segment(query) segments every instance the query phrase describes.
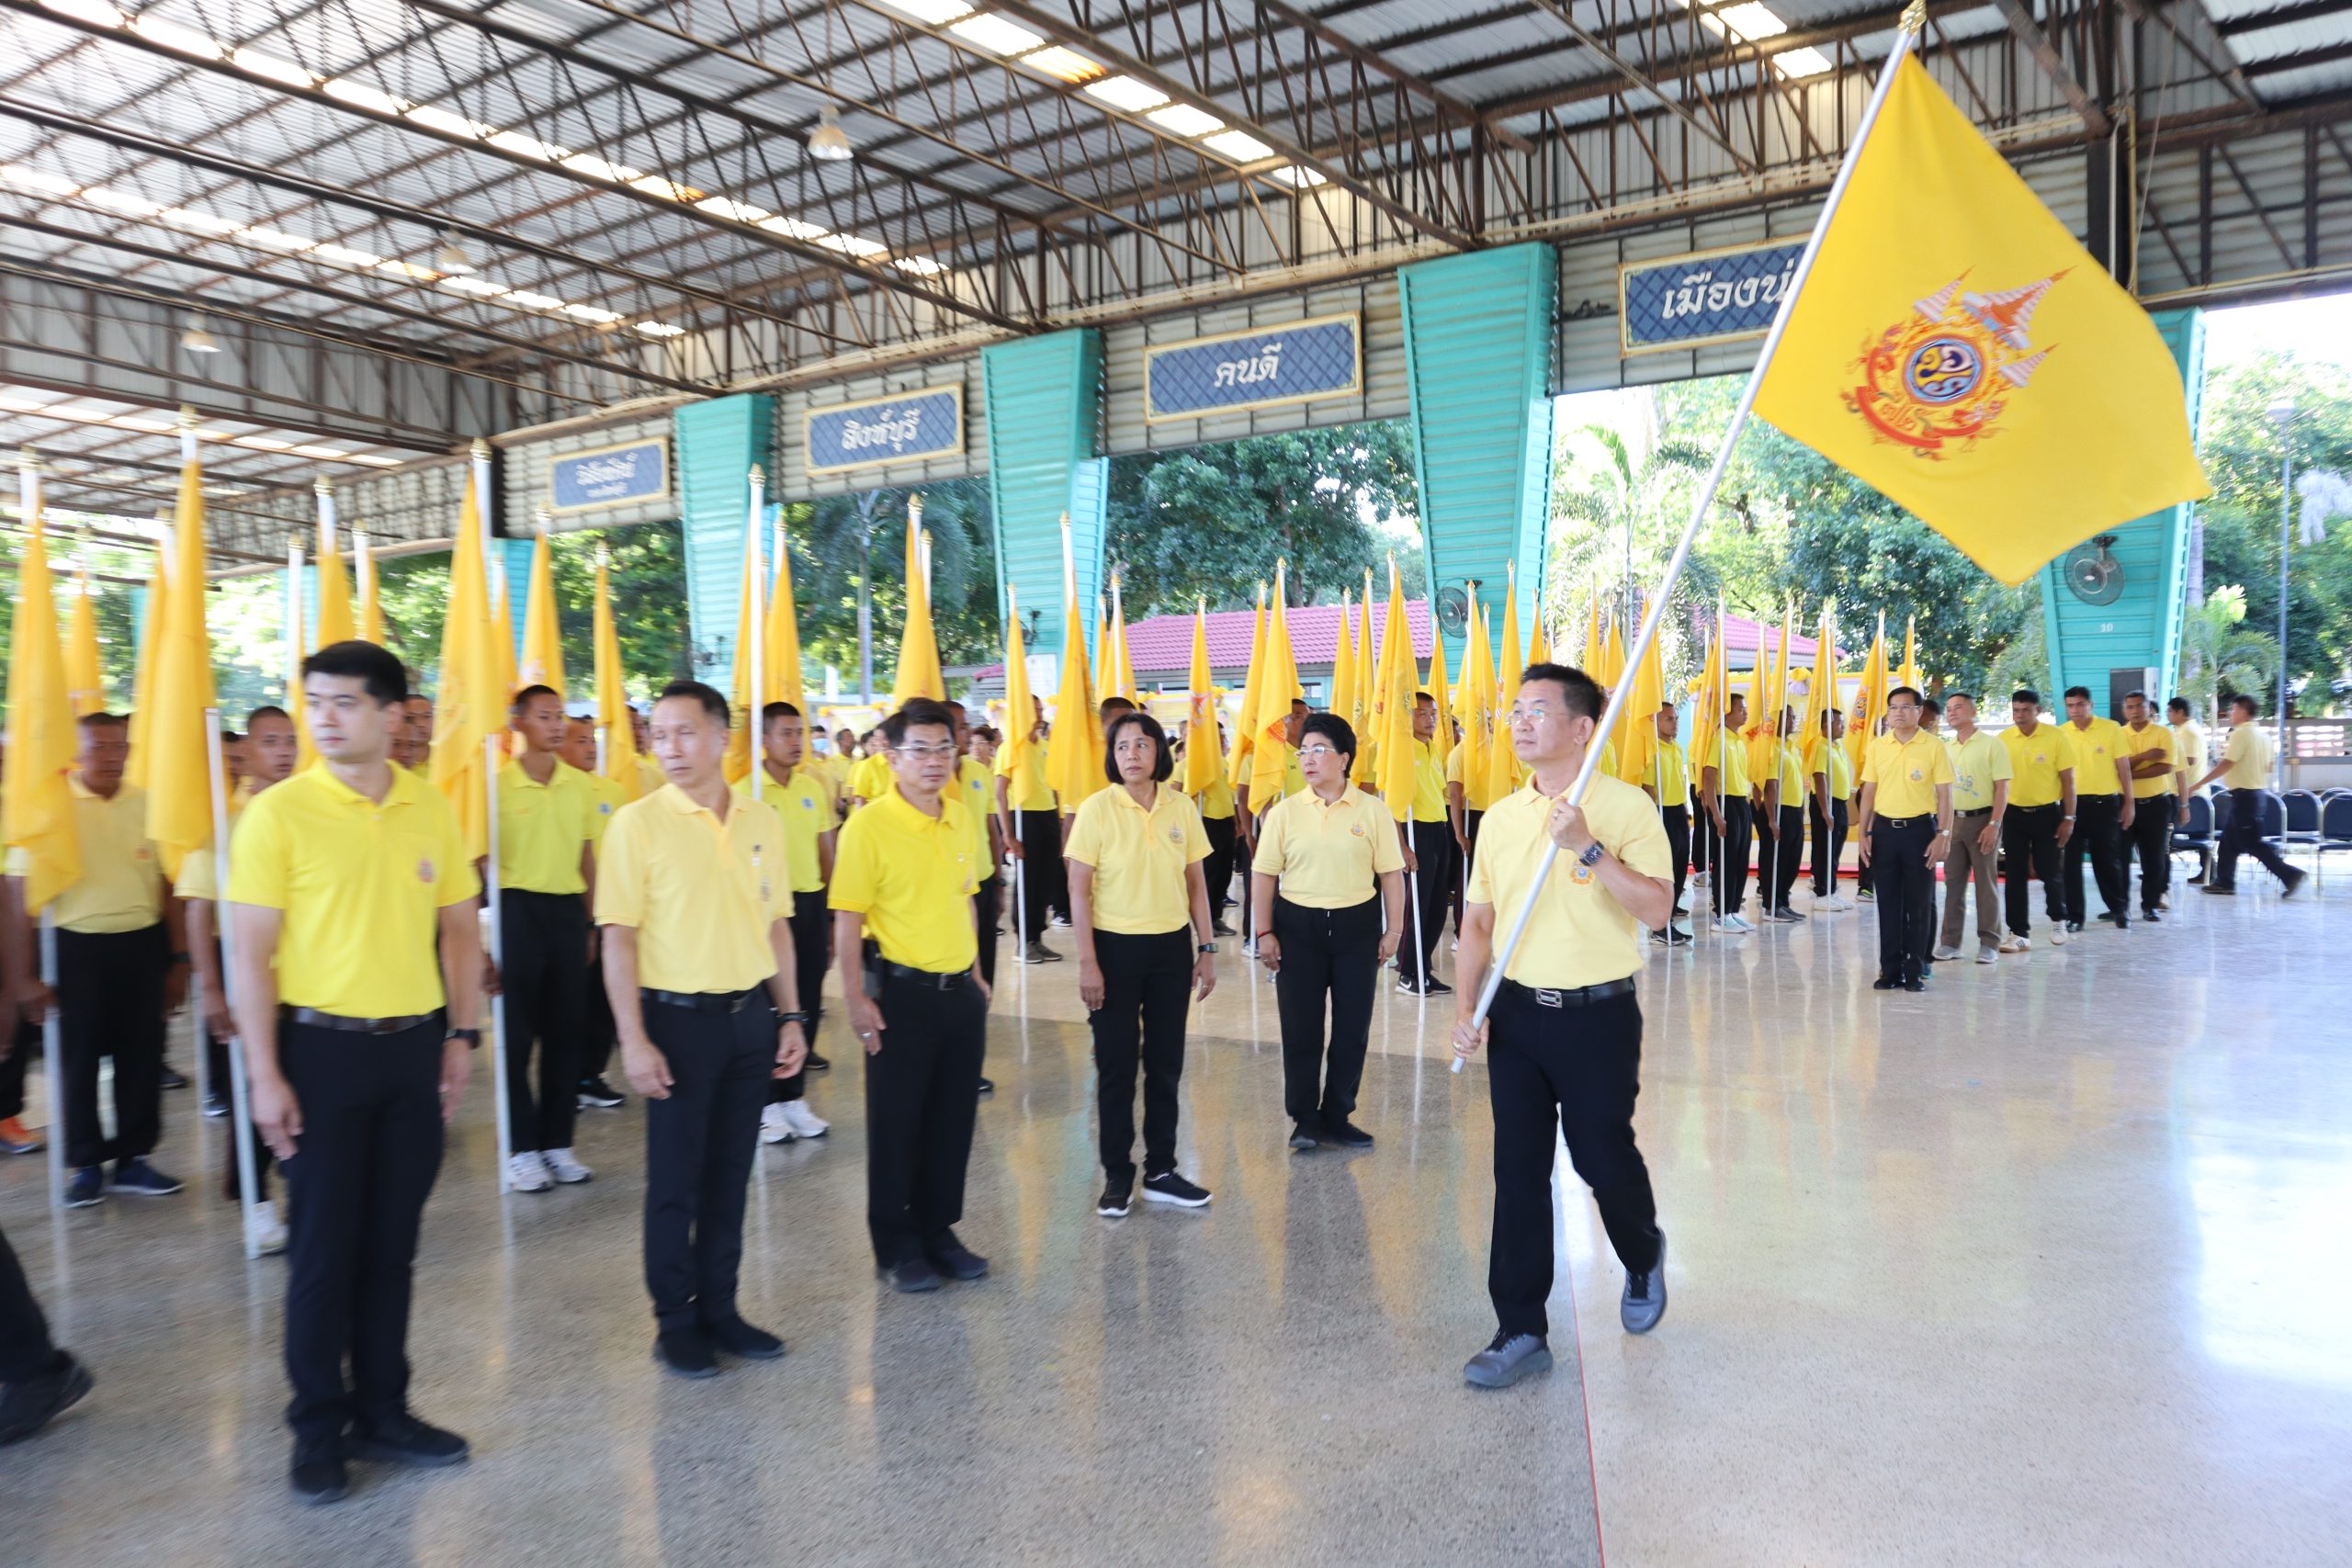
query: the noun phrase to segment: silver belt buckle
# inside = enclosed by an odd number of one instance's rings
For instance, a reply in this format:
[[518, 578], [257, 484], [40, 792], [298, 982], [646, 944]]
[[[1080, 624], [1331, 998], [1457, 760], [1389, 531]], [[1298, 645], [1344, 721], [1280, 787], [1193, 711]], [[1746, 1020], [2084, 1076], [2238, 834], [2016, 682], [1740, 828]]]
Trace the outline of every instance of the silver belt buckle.
[[1559, 989], [1546, 988], [1534, 988], [1533, 996], [1538, 1004], [1546, 1008], [1557, 1010], [1563, 1007], [1563, 994]]

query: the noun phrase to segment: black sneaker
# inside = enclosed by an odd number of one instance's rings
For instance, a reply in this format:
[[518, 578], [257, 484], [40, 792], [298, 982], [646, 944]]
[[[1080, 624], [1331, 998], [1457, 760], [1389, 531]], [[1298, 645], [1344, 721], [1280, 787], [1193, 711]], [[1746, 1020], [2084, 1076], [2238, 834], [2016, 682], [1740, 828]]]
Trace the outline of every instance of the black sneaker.
[[1344, 1147], [1360, 1149], [1373, 1147], [1374, 1141], [1373, 1135], [1357, 1127], [1344, 1116], [1335, 1118], [1326, 1114], [1322, 1120], [1325, 1137]]
[[421, 1467], [445, 1467], [467, 1461], [470, 1447], [465, 1438], [424, 1422], [404, 1410], [391, 1416], [356, 1421], [343, 1449], [348, 1458], [405, 1463]]
[[1320, 1130], [1318, 1125], [1306, 1120], [1301, 1120], [1294, 1122], [1294, 1130], [1288, 1141], [1288, 1146], [1294, 1150], [1311, 1150], [1318, 1146]]
[[1898, 979], [1889, 976], [1882, 975], [1873, 979], [1872, 988], [1876, 990], [1891, 990], [1898, 988], [1901, 983]]
[[2282, 900], [2292, 897], [2306, 879], [2309, 874], [2298, 868], [2290, 868], [2290, 874], [2283, 883], [2280, 895]]
[[1147, 1176], [1143, 1184], [1145, 1201], [1162, 1202], [1191, 1208], [1205, 1207], [1211, 1201], [1211, 1192], [1188, 1180], [1173, 1169], [1156, 1176]]
[[29, 1438], [91, 1392], [93, 1378], [67, 1350], [56, 1349], [46, 1368], [23, 1381], [0, 1388], [0, 1447]]
[[703, 1325], [703, 1336], [716, 1348], [740, 1358], [753, 1359], [775, 1359], [786, 1355], [786, 1346], [781, 1338], [743, 1320], [738, 1315], [718, 1322]]
[[829, 1070], [832, 1066], [830, 1060], [811, 1048], [807, 1054], [804, 1063], [804, 1071], [815, 1072]]
[[1453, 994], [1453, 987], [1431, 975], [1428, 980], [1426, 987], [1428, 994], [1434, 995]]
[[160, 1071], [158, 1082], [160, 1088], [166, 1090], [186, 1089], [191, 1086], [192, 1081], [187, 1076], [166, 1065]]
[[982, 1096], [993, 1094], [996, 1088], [992, 1079], [983, 1076], [978, 1081], [978, 1092]]
[[2066, 931], [2071, 934], [2078, 934], [2084, 930], [2083, 921], [2076, 919], [2070, 919], [2065, 924]]
[[2211, 896], [2234, 896], [2236, 890], [2233, 885], [2223, 885], [2208, 883], [2201, 886], [2201, 893]]
[[115, 1191], [141, 1196], [163, 1196], [175, 1194], [183, 1190], [183, 1182], [155, 1169], [141, 1156], [118, 1162], [110, 1184]]
[[1096, 1207], [1097, 1215], [1103, 1217], [1126, 1217], [1132, 1209], [1133, 1176], [1121, 1177], [1106, 1177], [1105, 1187]]
[[1213, 935], [1223, 937], [1237, 935], [1236, 930], [1221, 917], [1213, 920]]
[[653, 1358], [671, 1375], [687, 1379], [700, 1380], [718, 1376], [718, 1371], [710, 1337], [699, 1329], [662, 1330], [658, 1335], [652, 1351]]
[[214, 1092], [205, 1097], [202, 1108], [202, 1115], [209, 1120], [226, 1117], [232, 1109], [229, 1099], [223, 1093]]
[[2162, 923], [2160, 912], [2154, 909], [2146, 909], [2140, 918], [2143, 923]]
[[1621, 1324], [1628, 1333], [1645, 1335], [1656, 1326], [1667, 1308], [1668, 1294], [1664, 1272], [1666, 1258], [1666, 1243], [1662, 1232], [1658, 1233], [1658, 1257], [1650, 1270], [1627, 1275], [1621, 1299]]
[[579, 1083], [576, 1099], [577, 1104], [581, 1109], [615, 1109], [624, 1104], [624, 1097], [611, 1087], [605, 1078], [600, 1076], [583, 1079]]
[[93, 1206], [103, 1201], [105, 1194], [104, 1173], [100, 1167], [85, 1167], [76, 1170], [66, 1186], [62, 1206], [70, 1208]]
[[881, 1275], [889, 1281], [893, 1289], [901, 1293], [921, 1293], [937, 1290], [942, 1282], [939, 1273], [927, 1258], [917, 1257], [880, 1269]]
[[943, 1275], [959, 1281], [969, 1282], [985, 1277], [990, 1271], [989, 1260], [967, 1248], [950, 1233], [940, 1242], [927, 1247], [926, 1256], [934, 1268]]
[[294, 1446], [289, 1475], [291, 1489], [307, 1503], [315, 1506], [333, 1504], [344, 1498], [348, 1494], [348, 1475], [340, 1438], [297, 1438]]

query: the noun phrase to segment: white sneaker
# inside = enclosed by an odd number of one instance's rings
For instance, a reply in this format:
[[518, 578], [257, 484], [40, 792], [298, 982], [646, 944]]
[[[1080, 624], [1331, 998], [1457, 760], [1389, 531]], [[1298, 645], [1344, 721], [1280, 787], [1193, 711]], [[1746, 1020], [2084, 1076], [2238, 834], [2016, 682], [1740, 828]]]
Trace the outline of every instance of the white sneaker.
[[557, 1183], [578, 1184], [591, 1179], [593, 1172], [577, 1159], [570, 1148], [543, 1151], [541, 1157], [548, 1172]]
[[1736, 913], [1722, 917], [1718, 922], [1719, 929], [1737, 934], [1752, 933], [1757, 928]]
[[508, 1161], [508, 1185], [512, 1190], [525, 1192], [544, 1192], [553, 1184], [547, 1166], [538, 1151], [513, 1153]]
[[2052, 946], [2064, 946], [2070, 939], [2069, 935], [2063, 923], [2054, 925], [2050, 937]]
[[288, 1243], [288, 1229], [278, 1217], [274, 1201], [263, 1200], [255, 1203], [249, 1224], [248, 1237], [256, 1252], [265, 1257], [285, 1252]]
[[1841, 897], [1833, 894], [1815, 899], [1813, 906], [1814, 909], [1834, 912], [1842, 912], [1849, 910], [1853, 907]]
[[830, 1124], [816, 1115], [804, 1099], [791, 1100], [772, 1108], [782, 1111], [784, 1120], [796, 1137], [812, 1139], [824, 1137], [830, 1130]]
[[1933, 958], [1939, 962], [1948, 962], [1960, 958], [1960, 949], [1949, 944], [1939, 944], [1933, 951]]
[[772, 1103], [763, 1108], [760, 1136], [763, 1143], [773, 1145], [793, 1142], [798, 1137], [785, 1114], [785, 1106], [780, 1103]]
[[1996, 962], [1997, 949], [1994, 944], [1980, 944], [1974, 961], [1980, 964], [1990, 964]]
[[2030, 938], [2012, 933], [2003, 939], [1998, 947], [1998, 952], [2004, 953], [2018, 953], [2029, 951], [2030, 947]]

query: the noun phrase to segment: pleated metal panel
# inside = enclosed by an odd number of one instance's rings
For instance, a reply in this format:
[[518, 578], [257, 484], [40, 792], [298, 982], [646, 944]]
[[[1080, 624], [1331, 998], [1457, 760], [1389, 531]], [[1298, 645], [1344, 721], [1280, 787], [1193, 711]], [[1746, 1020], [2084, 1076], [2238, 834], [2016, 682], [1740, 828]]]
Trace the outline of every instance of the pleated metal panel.
[[772, 450], [775, 401], [766, 395], [744, 394], [681, 406], [675, 411], [673, 457], [680, 501], [694, 667], [696, 677], [725, 689], [731, 664], [749, 513], [749, 469], [768, 460]]
[[1107, 463], [1100, 449], [1102, 351], [1101, 333], [1090, 329], [1046, 334], [990, 346], [981, 353], [990, 498], [995, 530], [999, 615], [1002, 615], [1007, 588], [1015, 589], [1021, 608], [1042, 610], [1033, 648], [1036, 651], [1058, 651], [1062, 645], [1062, 552], [1059, 519], [1066, 511], [1072, 524], [1072, 549], [1080, 604], [1091, 604], [1101, 587], [1107, 498]]

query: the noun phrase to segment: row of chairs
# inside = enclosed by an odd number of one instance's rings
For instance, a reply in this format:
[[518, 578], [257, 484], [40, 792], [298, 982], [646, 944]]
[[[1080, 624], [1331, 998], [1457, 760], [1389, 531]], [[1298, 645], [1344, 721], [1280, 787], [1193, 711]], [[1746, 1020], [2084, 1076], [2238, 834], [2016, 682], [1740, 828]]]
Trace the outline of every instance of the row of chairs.
[[[2309, 851], [2323, 872], [2328, 852], [2352, 852], [2352, 789], [2338, 787], [2321, 792], [2299, 788], [2283, 793], [2264, 790], [2260, 796], [2260, 836], [2285, 855], [2299, 849]], [[2171, 845], [2174, 852], [2209, 853], [2216, 848], [2230, 819], [2233, 796], [2228, 792], [2190, 797], [2187, 824], [2174, 829]]]

